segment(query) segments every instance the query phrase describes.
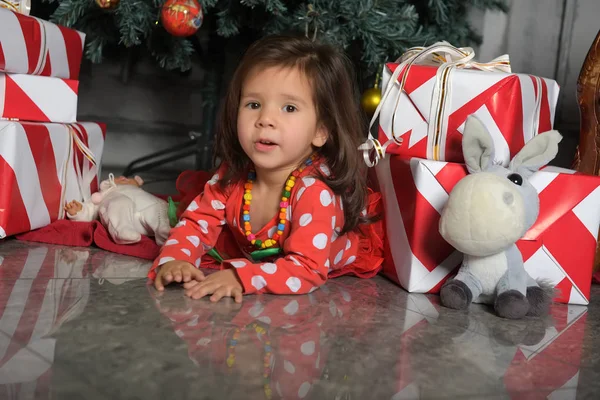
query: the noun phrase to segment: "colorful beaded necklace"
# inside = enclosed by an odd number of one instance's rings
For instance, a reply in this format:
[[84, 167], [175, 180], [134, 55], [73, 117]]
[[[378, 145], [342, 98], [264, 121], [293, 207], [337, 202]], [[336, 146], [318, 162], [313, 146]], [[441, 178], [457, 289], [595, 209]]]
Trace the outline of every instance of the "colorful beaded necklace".
[[317, 155], [313, 153], [298, 169], [294, 170], [287, 180], [283, 190], [280, 204], [279, 221], [276, 232], [272, 238], [262, 241], [255, 236], [252, 232], [249, 213], [252, 196], [251, 192], [253, 184], [256, 179], [256, 173], [253, 169], [249, 171], [247, 181], [244, 187], [245, 191], [244, 195], [243, 216], [245, 234], [249, 241], [259, 249], [267, 249], [272, 247], [277, 243], [284, 231], [287, 217], [287, 209], [289, 205], [289, 199], [291, 195], [291, 191], [295, 184], [295, 181], [306, 167], [312, 165]]
[[[270, 339], [267, 335], [264, 345], [263, 374], [263, 386], [266, 398], [270, 400], [272, 397], [272, 390], [270, 386], [271, 374], [271, 368], [272, 348]], [[228, 351], [228, 356], [226, 360], [227, 366], [231, 369], [235, 364], [235, 349], [241, 334], [241, 330], [237, 327], [233, 334], [232, 338], [229, 342]], [[251, 326], [258, 335], [261, 341], [263, 336], [266, 336], [267, 330], [256, 323], [252, 323]]]

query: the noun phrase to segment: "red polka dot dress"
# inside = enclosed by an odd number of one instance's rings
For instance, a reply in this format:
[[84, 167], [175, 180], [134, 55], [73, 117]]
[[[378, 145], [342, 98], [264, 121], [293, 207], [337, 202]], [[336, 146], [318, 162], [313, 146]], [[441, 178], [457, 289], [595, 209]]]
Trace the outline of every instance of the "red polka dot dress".
[[[291, 192], [286, 215], [287, 222], [277, 245], [282, 245], [282, 254], [254, 262], [249, 254], [257, 248], [247, 239], [241, 223], [245, 180], [221, 190], [217, 183], [227, 167], [221, 166], [215, 175], [205, 185], [204, 192], [192, 201], [171, 233], [149, 273], [149, 278], [154, 279], [158, 266], [173, 260], [186, 261], [198, 267], [214, 266], [215, 261], [205, 253], [214, 247], [225, 261], [217, 267], [222, 269], [233, 268], [242, 282], [244, 293], [302, 294], [311, 292], [323, 284], [328, 278], [348, 274], [364, 277], [374, 276], [381, 268], [383, 247], [380, 223], [362, 226], [359, 230], [340, 235], [344, 222], [343, 204], [340, 196], [336, 196], [326, 184], [317, 178], [318, 174], [329, 175], [329, 168], [324, 164], [316, 162], [301, 172]], [[272, 220], [255, 234], [256, 238], [264, 242], [276, 233], [280, 215], [275, 215]], [[367, 212], [372, 213], [379, 204], [379, 194], [370, 194]]]

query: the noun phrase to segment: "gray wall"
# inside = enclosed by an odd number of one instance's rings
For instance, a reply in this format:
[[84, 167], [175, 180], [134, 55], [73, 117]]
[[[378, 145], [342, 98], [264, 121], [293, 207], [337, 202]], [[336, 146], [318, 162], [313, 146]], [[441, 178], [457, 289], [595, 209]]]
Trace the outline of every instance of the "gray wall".
[[[150, 60], [141, 60], [135, 66], [126, 85], [121, 79], [124, 61], [108, 61], [100, 65], [88, 66], [84, 70], [80, 91], [79, 120], [100, 120], [108, 123], [109, 128], [103, 160], [105, 166], [117, 171], [136, 158], [186, 140], [189, 130], [201, 130], [202, 118], [202, 60], [197, 60], [191, 74], [185, 75], [165, 72], [154, 66]], [[561, 164], [568, 165], [577, 142], [579, 114], [575, 98], [576, 81], [585, 56], [600, 26], [600, 0], [512, 0], [510, 14], [474, 12], [472, 16], [473, 23], [485, 38], [477, 53], [477, 60], [485, 61], [507, 52], [510, 56], [514, 72], [533, 74], [554, 79], [561, 85], [561, 96], [555, 124], [566, 136], [561, 155]], [[174, 169], [194, 167], [193, 159], [189, 158], [170, 165]]]

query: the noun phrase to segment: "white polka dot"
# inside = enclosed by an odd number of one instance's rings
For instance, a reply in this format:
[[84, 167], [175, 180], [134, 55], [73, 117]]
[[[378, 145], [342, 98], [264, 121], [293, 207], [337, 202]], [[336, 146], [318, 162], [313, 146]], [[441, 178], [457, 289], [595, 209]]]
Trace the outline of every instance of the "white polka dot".
[[292, 262], [298, 266], [302, 266], [302, 265], [294, 256], [290, 255], [289, 257], [292, 261]]
[[330, 269], [330, 261], [328, 258], [325, 262], [325, 264], [324, 264], [327, 269]]
[[367, 210], [365, 209], [364, 208], [361, 212], [362, 217], [363, 216], [366, 216], [367, 214]]
[[343, 290], [341, 290], [342, 296], [344, 300], [344, 301], [349, 302], [351, 301], [351, 296], [347, 291]]
[[332, 229], [335, 229], [336, 218], [335, 214], [332, 218]]
[[315, 367], [315, 368], [319, 369], [320, 359], [320, 352], [319, 352], [316, 360]]
[[309, 291], [309, 293], [312, 293], [318, 289], [318, 287], [312, 287]]
[[158, 264], [159, 266], [166, 263], [171, 261], [175, 261], [175, 258], [171, 257], [164, 257], [160, 259]]
[[175, 239], [169, 239], [165, 244], [165, 246], [174, 245], [179, 243], [179, 241]]
[[277, 271], [277, 265], [273, 263], [266, 263], [260, 266], [261, 270], [266, 273], [272, 275], [276, 273]]
[[201, 229], [201, 230], [204, 234], [208, 234], [208, 222], [204, 220], [199, 220], [198, 223]]
[[313, 237], [313, 244], [316, 248], [321, 250], [325, 248], [327, 246], [327, 242], [328, 238], [326, 234], [322, 233], [320, 233]]
[[340, 207], [340, 208], [343, 212], [344, 206], [344, 204], [342, 200], [340, 199], [339, 203]]
[[192, 201], [187, 208], [186, 211], [192, 211], [192, 212], [198, 209], [199, 207], [196, 201]]
[[337, 265], [341, 260], [343, 256], [344, 251], [342, 250], [340, 250], [335, 257], [334, 261], [334, 265]]
[[311, 388], [311, 384], [308, 382], [303, 382], [298, 391], [298, 394], [299, 398], [303, 398], [307, 395]]
[[286, 284], [291, 291], [295, 293], [298, 292], [301, 287], [301, 280], [295, 277], [291, 277], [287, 279]]
[[349, 265], [353, 263], [356, 259], [356, 257], [354, 256], [350, 256], [352, 257], [349, 257], [345, 264], [345, 265]]
[[195, 262], [196, 269], [197, 268], [199, 268], [201, 264], [201, 258], [198, 258]]
[[177, 228], [183, 226], [187, 225], [186, 224], [186, 221], [184, 220], [180, 221], [179, 221], [177, 225], [175, 227]]
[[203, 250], [207, 252], [213, 248], [213, 247], [207, 244], [203, 243], [202, 244]]
[[323, 174], [328, 177], [329, 175], [330, 177], [330, 170], [327, 165], [321, 164], [320, 167], [319, 167]]
[[251, 283], [254, 288], [256, 288], [256, 290], [260, 290], [264, 288], [267, 284], [263, 276], [256, 275], [251, 278]]
[[308, 187], [312, 185], [316, 182], [316, 179], [312, 177], [307, 176], [302, 178], [303, 181], [305, 186]]
[[220, 225], [226, 225], [227, 221], [224, 219], [220, 221]]
[[335, 317], [337, 314], [337, 307], [334, 301], [332, 299], [329, 303], [329, 310], [331, 314], [331, 315]]
[[200, 316], [196, 315], [186, 324], [191, 327], [192, 327], [197, 325], [198, 323], [199, 317]]
[[338, 197], [334, 195], [332, 199], [332, 205], [335, 206], [336, 202], [336, 197]]
[[258, 318], [259, 315], [264, 311], [264, 307], [262, 303], [260, 302], [256, 302], [248, 311], [249, 315], [253, 317], [254, 318]]
[[221, 210], [225, 209], [225, 205], [219, 200], [212, 200], [211, 202], [211, 206], [216, 210]]
[[331, 238], [331, 243], [334, 243], [336, 239], [337, 241], [338, 236], [338, 232], [334, 230], [334, 231]]
[[280, 386], [279, 382], [276, 382], [275, 386], [276, 390], [280, 397], [284, 397], [283, 396]]
[[324, 190], [321, 191], [320, 196], [320, 201], [323, 206], [325, 206], [325, 207], [330, 205], [332, 201], [332, 197], [329, 191], [324, 189]]
[[291, 300], [283, 309], [284, 313], [288, 315], [294, 315], [299, 309], [299, 304], [297, 300]]
[[287, 221], [291, 221], [292, 219], [292, 209], [291, 205], [288, 205], [286, 213], [286, 217]]
[[315, 342], [313, 341], [308, 341], [302, 344], [300, 349], [302, 353], [303, 354], [308, 356], [313, 354], [315, 350]]
[[233, 219], [233, 226], [236, 227], [237, 227], [237, 221], [235, 217]]
[[306, 213], [301, 216], [299, 220], [300, 225], [303, 226], [303, 227], [308, 225], [312, 220], [312, 216], [310, 213]]
[[211, 339], [209, 338], [202, 338], [198, 340], [196, 344], [202, 346], [207, 346], [210, 342], [211, 344]]
[[292, 374], [296, 373], [295, 372], [295, 367], [290, 361], [286, 360], [284, 360], [284, 370], [289, 373]]
[[289, 329], [295, 326], [296, 325], [289, 323], [287, 323], [281, 326], [283, 327], [281, 328], [285, 329]]
[[242, 261], [231, 261], [230, 264], [235, 268], [241, 268], [246, 266], [246, 262]]
[[200, 244], [200, 240], [198, 236], [187, 236], [186, 239], [191, 243], [195, 246], [193, 247], [198, 247]]
[[208, 181], [209, 185], [213, 185], [218, 182], [219, 178], [219, 176], [218, 174], [214, 174], [210, 180]]
[[188, 249], [184, 249], [186, 248], [180, 250], [182, 251], [182, 252], [188, 256], [191, 256], [191, 251]]
[[347, 250], [351, 248], [351, 242], [348, 238], [347, 241], [345, 248]]
[[277, 229], [277, 226], [278, 225], [274, 226], [268, 230], [268, 237], [271, 238], [272, 238], [275, 233]]
[[271, 320], [268, 316], [262, 316], [258, 318], [258, 320], [266, 324], [271, 324], [272, 321]]
[[303, 187], [299, 189], [296, 195], [296, 199], [297, 201], [300, 200], [301, 196], [302, 196], [306, 189], [307, 188]]
[[178, 337], [182, 337], [186, 334], [181, 330], [176, 330], [175, 332]]

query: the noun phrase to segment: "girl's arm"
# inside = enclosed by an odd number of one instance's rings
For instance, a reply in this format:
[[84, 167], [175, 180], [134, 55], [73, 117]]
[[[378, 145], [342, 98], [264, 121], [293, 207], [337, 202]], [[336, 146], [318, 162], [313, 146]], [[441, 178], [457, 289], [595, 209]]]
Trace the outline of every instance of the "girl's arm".
[[225, 222], [225, 207], [229, 193], [227, 189], [224, 194], [219, 188], [216, 181], [224, 175], [225, 167], [221, 166], [214, 177], [204, 186], [204, 192], [195, 198], [181, 216], [179, 223], [171, 230], [168, 238], [149, 272], [148, 277], [153, 280], [156, 276], [156, 269], [163, 264], [173, 260], [189, 262], [199, 268], [201, 257], [215, 245]]
[[332, 238], [334, 234], [334, 217], [338, 217], [337, 226], [342, 226], [344, 222], [337, 205], [328, 200], [334, 197], [333, 192], [322, 182], [318, 180], [313, 184], [306, 188], [300, 200], [295, 203], [292, 209], [291, 231], [284, 244], [284, 252], [285, 256], [272, 263], [253, 263], [246, 259], [236, 259], [224, 261], [225, 268], [234, 268], [243, 286], [244, 294], [259, 293], [288, 294], [300, 294], [309, 293], [325, 283], [328, 275]]

